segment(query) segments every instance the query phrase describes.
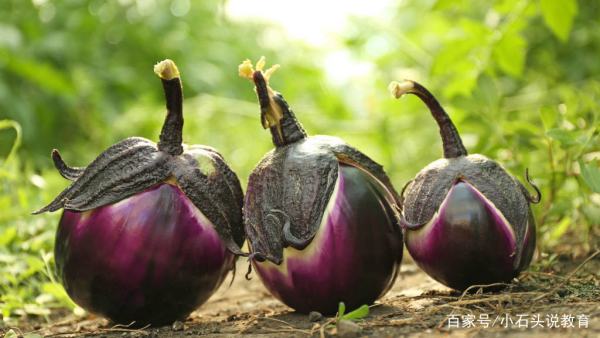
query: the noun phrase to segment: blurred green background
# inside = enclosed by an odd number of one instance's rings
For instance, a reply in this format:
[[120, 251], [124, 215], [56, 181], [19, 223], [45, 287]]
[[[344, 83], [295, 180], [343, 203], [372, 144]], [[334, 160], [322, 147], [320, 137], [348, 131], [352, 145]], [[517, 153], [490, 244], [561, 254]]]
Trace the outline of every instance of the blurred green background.
[[151, 70], [155, 62], [171, 57], [180, 67], [186, 96], [184, 142], [206, 144], [218, 148], [245, 184], [251, 169], [271, 146], [269, 133], [260, 126], [258, 107], [251, 83], [237, 76], [237, 65], [244, 59], [266, 56], [268, 64], [279, 63], [283, 67], [272, 77], [271, 86], [284, 94], [309, 133], [337, 135], [383, 164], [398, 189], [428, 163], [442, 156], [438, 130], [426, 107], [414, 96], [393, 100], [385, 88], [391, 80], [416, 79], [435, 93], [455, 122], [470, 153], [481, 153], [497, 160], [522, 181], [526, 167], [543, 192], [543, 203], [533, 207], [537, 219], [540, 252], [549, 252], [570, 243], [583, 252], [599, 246], [600, 202], [600, 143], [599, 138], [600, 70], [600, 3], [595, 1], [513, 0], [489, 1], [465, 0], [428, 0], [382, 1], [385, 9], [375, 15], [349, 15], [340, 31], [323, 33], [324, 43], [315, 43], [292, 36], [284, 25], [295, 16], [308, 28], [337, 14], [335, 6], [320, 6], [318, 1], [308, 1], [304, 13], [269, 14], [268, 3], [251, 2], [263, 10], [263, 18], [232, 16], [235, 7], [228, 1], [150, 0], [89, 1], [77, 0], [5, 0], [0, 2], [0, 314], [0, 327], [27, 315], [48, 316], [53, 308], [73, 307], [53, 274], [53, 239], [59, 213], [31, 217], [30, 212], [44, 205], [68, 184], [51, 168], [50, 149], [59, 148], [68, 164], [83, 167], [109, 146], [126, 137], [136, 135], [157, 140], [165, 110], [160, 82]]

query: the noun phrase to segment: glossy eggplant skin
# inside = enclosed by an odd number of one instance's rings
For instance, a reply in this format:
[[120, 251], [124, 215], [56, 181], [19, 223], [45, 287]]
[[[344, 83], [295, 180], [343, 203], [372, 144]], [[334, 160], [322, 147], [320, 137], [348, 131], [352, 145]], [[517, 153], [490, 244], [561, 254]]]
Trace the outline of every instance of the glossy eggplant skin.
[[162, 183], [121, 201], [84, 212], [64, 210], [56, 235], [55, 258], [59, 275], [68, 294], [77, 304], [90, 311], [107, 317], [118, 323], [128, 324], [134, 321], [136, 326], [149, 324], [160, 325], [183, 319], [192, 311], [210, 297], [233, 267], [236, 256], [227, 249], [213, 225], [194, 205], [176, 184]]
[[531, 210], [529, 208], [525, 232], [522, 241], [518, 241], [513, 228], [500, 211], [480, 192], [467, 181], [457, 181], [451, 188], [432, 220], [420, 228], [407, 231], [405, 235], [407, 248], [417, 265], [433, 278], [443, 284], [462, 291], [472, 285], [484, 285], [501, 282], [508, 283], [525, 267], [530, 264], [535, 246], [535, 226]]
[[310, 244], [301, 251], [290, 247], [284, 249], [282, 263], [278, 265], [269, 261], [253, 261], [254, 267], [267, 289], [277, 298], [287, 305], [302, 313], [317, 311], [326, 314], [333, 314], [337, 311], [338, 303], [343, 301], [350, 310], [364, 304], [370, 304], [387, 292], [394, 282], [399, 269], [403, 249], [402, 235], [397, 223], [397, 218], [389, 202], [391, 195], [379, 181], [363, 170], [349, 165], [340, 164], [338, 178], [318, 231]]

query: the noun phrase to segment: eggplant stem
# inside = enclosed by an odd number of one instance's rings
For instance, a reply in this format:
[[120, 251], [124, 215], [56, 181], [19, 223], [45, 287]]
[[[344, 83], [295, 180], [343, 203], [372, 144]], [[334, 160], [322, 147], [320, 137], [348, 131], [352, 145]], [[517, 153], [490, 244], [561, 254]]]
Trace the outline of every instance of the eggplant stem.
[[261, 110], [261, 121], [264, 128], [269, 127], [274, 145], [279, 146], [284, 146], [298, 141], [307, 137], [306, 132], [298, 121], [286, 102], [280, 94], [273, 91], [269, 86], [266, 78], [261, 71], [254, 71], [253, 78], [256, 88], [256, 92], [258, 97]]
[[454, 158], [468, 155], [467, 151], [463, 144], [459, 134], [451, 119], [431, 92], [417, 82], [409, 80], [405, 80], [402, 82], [391, 82], [388, 88], [391, 93], [395, 98], [399, 98], [407, 93], [414, 94], [426, 104], [439, 127], [440, 133], [442, 139], [444, 155], [445, 158]]
[[71, 167], [65, 163], [61, 156], [59, 151], [57, 149], [53, 149], [51, 155], [53, 161], [56, 169], [58, 170], [62, 177], [68, 180], [74, 181], [78, 179], [83, 173], [86, 167]]
[[255, 71], [253, 74], [253, 82], [254, 82], [261, 112], [261, 122], [264, 129], [276, 126], [278, 127], [279, 136], [282, 138], [281, 132], [281, 128], [278, 121], [283, 117], [283, 113], [279, 107], [271, 104], [271, 98], [272, 94], [265, 77], [261, 71]]
[[238, 68], [238, 73], [241, 77], [249, 79], [254, 83], [261, 111], [261, 123], [264, 129], [269, 128], [272, 135], [272, 139], [275, 146], [284, 146], [308, 137], [306, 133], [287, 103], [280, 94], [276, 92], [269, 86], [268, 82], [273, 73], [279, 68], [279, 65], [275, 65], [264, 71], [265, 61], [264, 57], [262, 57], [256, 64], [256, 69], [254, 69], [250, 60], [245, 60]]
[[542, 198], [542, 194], [539, 188], [531, 179], [529, 175], [529, 171], [526, 167], [525, 173], [525, 177], [527, 182], [536, 192], [536, 197], [534, 197], [528, 192], [527, 191], [526, 197], [530, 203], [536, 204], [540, 203], [540, 202]]
[[154, 66], [154, 72], [160, 77], [163, 87], [166, 102], [167, 114], [160, 134], [160, 138], [158, 144], [158, 149], [169, 154], [175, 156], [183, 154], [182, 142], [183, 116], [182, 104], [183, 106], [183, 96], [182, 85], [179, 72], [176, 65], [172, 60], [167, 59]]

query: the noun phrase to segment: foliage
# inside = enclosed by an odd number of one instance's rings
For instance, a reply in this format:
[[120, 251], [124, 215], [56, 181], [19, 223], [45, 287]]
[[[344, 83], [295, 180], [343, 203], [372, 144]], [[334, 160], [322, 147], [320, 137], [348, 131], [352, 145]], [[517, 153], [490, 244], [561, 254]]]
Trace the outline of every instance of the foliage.
[[46, 178], [32, 173], [31, 169], [20, 163], [18, 157], [14, 156], [21, 138], [21, 129], [19, 124], [10, 120], [0, 120], [0, 131], [11, 127], [16, 133], [16, 139], [8, 157], [0, 163], [0, 312], [6, 321], [13, 314], [47, 316], [52, 308], [68, 306], [72, 305], [63, 289], [54, 277], [51, 251], [54, 232], [49, 224], [57, 223], [57, 215], [47, 215], [37, 218], [32, 218], [29, 213], [38, 204], [51, 197], [46, 188], [53, 190], [60, 187], [61, 182], [51, 175]]
[[263, 56], [284, 66], [273, 76], [272, 87], [282, 92], [310, 133], [339, 135], [384, 165], [398, 189], [426, 164], [441, 156], [441, 146], [434, 122], [417, 98], [391, 99], [385, 89], [389, 81], [412, 77], [433, 90], [454, 120], [470, 153], [481, 153], [498, 160], [520, 178], [527, 167], [544, 194], [542, 206], [534, 206], [542, 249], [547, 250], [569, 234], [585, 247], [598, 245], [596, 234], [600, 219], [600, 144], [599, 140], [600, 66], [600, 23], [596, 18], [600, 5], [594, 1], [508, 0], [485, 2], [472, 0], [396, 1], [383, 18], [355, 18], [337, 40], [347, 58], [368, 65], [369, 73], [348, 69], [345, 80], [331, 83], [331, 59], [337, 60], [331, 50], [314, 48], [289, 40], [281, 30], [264, 23], [231, 21], [223, 11], [222, 1], [199, 1], [186, 8], [181, 1], [9, 0], [0, 2], [0, 188], [0, 310], [5, 321], [23, 314], [47, 315], [50, 307], [73, 307], [53, 275], [53, 237], [59, 214], [32, 217], [30, 213], [47, 202], [67, 184], [52, 169], [48, 154], [53, 147], [60, 148], [69, 164], [82, 167], [108, 146], [132, 134], [156, 140], [164, 114], [160, 83], [151, 70], [153, 63], [168, 57], [178, 62], [184, 80], [186, 121], [184, 133], [185, 142], [208, 144], [220, 150], [245, 184], [249, 171], [270, 147], [270, 136], [260, 126], [256, 101], [250, 83], [237, 77], [237, 65], [243, 58]]
[[344, 303], [340, 302], [338, 307], [338, 311], [336, 315], [336, 321], [343, 320], [357, 320], [362, 319], [368, 316], [369, 312], [369, 308], [368, 305], [363, 305], [352, 311], [347, 313], [345, 312], [346, 308]]
[[[344, 39], [358, 59], [374, 59], [377, 66], [371, 77], [373, 91], [366, 93], [365, 97], [376, 96], [364, 108], [373, 119], [378, 120], [380, 138], [399, 147], [379, 147], [385, 154], [383, 161], [403, 183], [417, 170], [441, 155], [439, 140], [433, 148], [431, 140], [437, 140], [436, 129], [424, 106], [415, 98], [407, 98], [399, 102], [390, 102], [378, 94], [388, 81], [409, 76], [423, 83], [435, 93], [456, 123], [470, 153], [482, 153], [503, 163], [510, 171], [523, 179], [525, 168], [529, 167], [534, 180], [542, 189], [544, 197], [541, 207], [533, 207], [538, 222], [541, 244], [546, 248], [555, 244], [567, 233], [575, 234], [588, 249], [595, 244], [590, 236], [600, 222], [600, 197], [593, 193], [600, 161], [599, 121], [600, 83], [596, 78], [600, 71], [596, 53], [600, 47], [600, 26], [593, 13], [598, 10], [598, 3], [567, 1], [556, 5], [550, 1], [529, 1], [507, 0], [490, 2], [440, 0], [433, 2], [412, 1], [400, 4], [388, 20], [360, 21], [361, 29], [351, 31]], [[386, 42], [385, 50], [375, 55], [370, 43], [375, 40]]]

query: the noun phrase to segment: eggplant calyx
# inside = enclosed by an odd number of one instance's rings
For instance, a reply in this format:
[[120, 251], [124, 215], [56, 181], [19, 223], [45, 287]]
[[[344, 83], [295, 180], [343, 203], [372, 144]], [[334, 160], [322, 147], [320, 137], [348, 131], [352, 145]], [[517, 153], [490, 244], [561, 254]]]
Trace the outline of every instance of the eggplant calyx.
[[163, 87], [166, 102], [167, 114], [160, 135], [158, 146], [159, 150], [174, 156], [181, 155], [183, 152], [182, 140], [183, 118], [183, 109], [182, 111], [183, 99], [182, 85], [177, 65], [171, 60], [167, 59], [154, 66], [154, 72], [160, 77]]
[[421, 223], [411, 223], [407, 221], [403, 214], [400, 214], [400, 226], [405, 229], [408, 230], [417, 230], [429, 223], [429, 221]]
[[65, 163], [57, 150], [51, 152], [54, 164], [62, 176], [73, 181], [70, 186], [65, 189], [46, 206], [34, 212], [36, 214], [64, 209], [72, 211], [87, 211], [118, 202], [160, 184], [169, 184], [176, 185], [199, 211], [209, 220], [229, 251], [238, 256], [247, 255], [240, 249], [245, 239], [242, 216], [243, 195], [239, 180], [220, 154], [213, 148], [200, 145], [185, 146], [185, 154], [181, 141], [183, 121], [182, 112], [182, 93], [181, 82], [176, 65], [171, 60], [165, 60], [154, 67], [155, 72], [161, 79], [167, 102], [167, 115], [158, 144], [140, 137], [130, 137], [115, 144], [104, 151], [85, 168], [70, 167]]
[[248, 268], [245, 277], [246, 280], [250, 280], [252, 279], [250, 276], [252, 272], [252, 261], [255, 260], [259, 262], [264, 262], [266, 259], [264, 255], [262, 253], [258, 252], [253, 252], [248, 255]]
[[444, 158], [453, 158], [468, 155], [467, 151], [463, 144], [459, 134], [455, 126], [448, 115], [431, 92], [417, 82], [410, 80], [405, 80], [401, 82], [392, 81], [388, 87], [388, 89], [395, 98], [399, 98], [407, 93], [414, 94], [426, 104], [439, 127], [443, 144]]
[[344, 143], [337, 143], [332, 146], [331, 149], [340, 163], [350, 165], [358, 168], [364, 171], [364, 172], [380, 182], [387, 190], [390, 193], [392, 198], [390, 202], [394, 207], [395, 210], [400, 211], [403, 209], [403, 199], [397, 192], [393, 186], [389, 178], [381, 165], [374, 161], [369, 157], [356, 149]]
[[276, 214], [281, 215], [284, 221], [282, 228], [282, 235], [285, 246], [290, 246], [298, 250], [303, 250], [312, 240], [315, 235], [304, 238], [300, 238], [294, 235], [291, 230], [291, 223], [290, 218], [288, 214], [281, 210], [276, 209], [272, 209], [270, 213], [265, 217], [268, 219], [275, 219], [275, 222], [280, 222], [280, 221]]
[[412, 180], [407, 181], [402, 188], [398, 198], [398, 203], [399, 211], [402, 211], [402, 209], [404, 205], [405, 199], [405, 192], [410, 185], [414, 182], [414, 179], [410, 179]]
[[250, 276], [252, 272], [252, 262], [255, 261], [260, 262], [264, 262], [268, 260], [275, 263], [279, 265], [284, 260], [277, 260], [273, 257], [264, 254], [260, 252], [252, 252], [244, 256], [246, 257], [247, 255], [248, 259], [248, 268], [244, 278], [247, 280], [251, 280], [252, 278]]
[[254, 69], [250, 60], [246, 60], [238, 67], [239, 75], [250, 80], [254, 83], [261, 111], [261, 122], [264, 129], [269, 128], [272, 134], [273, 142], [276, 146], [282, 146], [293, 143], [307, 137], [306, 133], [287, 103], [281, 94], [275, 91], [269, 86], [268, 82], [271, 76], [279, 67], [279, 65], [275, 65], [264, 71], [265, 59], [262, 57], [256, 64], [256, 69]]
[[58, 170], [62, 177], [68, 180], [73, 181], [77, 180], [83, 173], [86, 167], [71, 167], [65, 163], [61, 156], [59, 151], [57, 149], [53, 149], [51, 155], [53, 161], [56, 169]]
[[536, 196], [534, 197], [531, 195], [525, 187], [521, 185], [524, 194], [526, 199], [531, 203], [536, 204], [540, 203], [542, 196], [541, 192], [538, 186], [533, 182], [532, 181], [529, 175], [529, 171], [526, 167], [525, 173], [525, 177], [527, 182], [536, 192]]

